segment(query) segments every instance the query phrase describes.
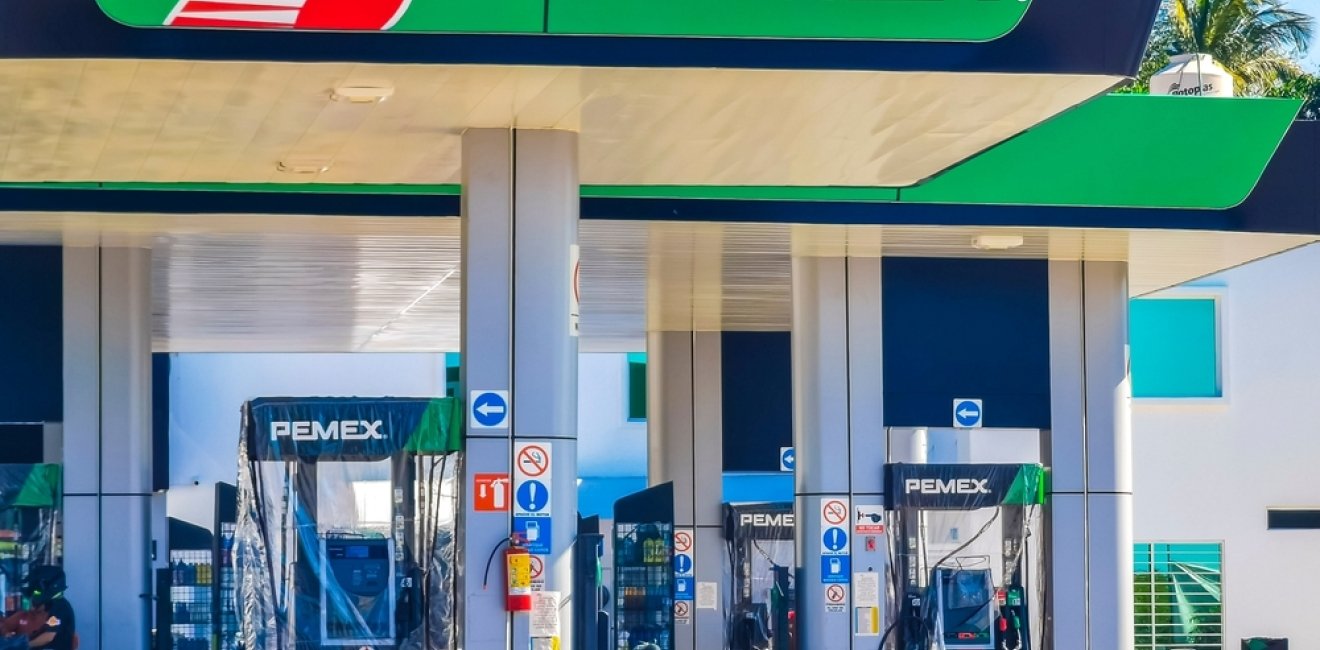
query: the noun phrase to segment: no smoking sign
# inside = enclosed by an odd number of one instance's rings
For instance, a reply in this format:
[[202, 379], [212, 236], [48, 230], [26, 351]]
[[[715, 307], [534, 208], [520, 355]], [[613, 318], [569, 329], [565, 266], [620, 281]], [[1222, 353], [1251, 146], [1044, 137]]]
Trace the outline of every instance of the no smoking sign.
[[849, 507], [844, 501], [836, 499], [824, 500], [822, 508], [822, 518], [825, 523], [831, 526], [838, 526], [847, 520], [849, 511]]
[[519, 472], [523, 477], [532, 478], [543, 476], [549, 468], [550, 456], [546, 449], [538, 445], [527, 445], [520, 448], [517, 457], [517, 465]]
[[685, 553], [691, 550], [693, 544], [692, 533], [688, 531], [677, 531], [674, 536], [674, 543], [675, 551], [681, 553]]

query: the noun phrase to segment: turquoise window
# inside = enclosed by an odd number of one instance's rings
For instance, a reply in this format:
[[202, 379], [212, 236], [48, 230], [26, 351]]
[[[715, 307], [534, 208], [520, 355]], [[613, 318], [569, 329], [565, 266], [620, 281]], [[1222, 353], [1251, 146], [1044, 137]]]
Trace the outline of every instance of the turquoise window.
[[628, 397], [627, 412], [629, 421], [641, 422], [646, 420], [647, 408], [647, 370], [646, 363], [647, 359], [645, 353], [627, 353], [628, 377]]
[[459, 393], [460, 373], [460, 353], [445, 353], [446, 369], [446, 393], [449, 398], [457, 397]]
[[1134, 299], [1130, 306], [1130, 330], [1132, 393], [1137, 398], [1216, 398], [1222, 396], [1222, 384], [1220, 380], [1220, 351], [1216, 300], [1212, 298], [1195, 299]]

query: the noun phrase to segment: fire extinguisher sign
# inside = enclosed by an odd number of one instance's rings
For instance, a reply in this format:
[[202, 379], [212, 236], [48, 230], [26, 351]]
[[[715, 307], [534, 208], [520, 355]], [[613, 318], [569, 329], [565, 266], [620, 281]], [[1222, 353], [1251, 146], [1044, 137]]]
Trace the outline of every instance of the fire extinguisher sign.
[[473, 496], [474, 510], [478, 512], [505, 512], [509, 511], [510, 493], [510, 479], [508, 474], [496, 473], [478, 473], [474, 475]]

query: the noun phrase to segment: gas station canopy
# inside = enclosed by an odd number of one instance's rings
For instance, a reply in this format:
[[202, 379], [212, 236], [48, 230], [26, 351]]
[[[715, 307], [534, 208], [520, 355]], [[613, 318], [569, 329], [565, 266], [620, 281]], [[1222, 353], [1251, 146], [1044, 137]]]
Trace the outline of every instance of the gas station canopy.
[[1315, 128], [1293, 120], [1297, 101], [1103, 95], [1136, 71], [1158, 0], [1080, 3], [1069, 0], [906, 0], [854, 5], [814, 2], [749, 9], [743, 0], [671, 3], [639, 15], [616, 3], [582, 0], [486, 2], [290, 0], [249, 2], [14, 0], [0, 5], [0, 92], [0, 242], [142, 244], [153, 248], [155, 349], [162, 351], [438, 351], [459, 347], [460, 134], [473, 127], [575, 130], [579, 135], [584, 350], [635, 349], [647, 330], [786, 330], [790, 324], [790, 260], [795, 255], [966, 257], [1128, 261], [1132, 293], [1147, 293], [1312, 242], [1320, 232], [1320, 211], [1298, 191], [1316, 172]]

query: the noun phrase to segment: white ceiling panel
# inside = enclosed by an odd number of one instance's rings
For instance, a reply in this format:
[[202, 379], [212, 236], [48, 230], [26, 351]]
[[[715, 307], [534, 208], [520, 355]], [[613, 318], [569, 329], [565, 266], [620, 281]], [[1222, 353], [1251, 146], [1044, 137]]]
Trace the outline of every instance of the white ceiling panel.
[[[458, 219], [328, 217], [9, 214], [0, 220], [0, 243], [94, 244], [150, 246], [153, 250], [154, 344], [158, 351], [195, 352], [289, 351], [308, 352], [395, 351], [451, 351], [459, 348], [460, 224]], [[647, 330], [787, 330], [791, 319], [790, 268], [793, 255], [975, 257], [1129, 261], [1131, 292], [1140, 295], [1310, 243], [1316, 237], [1185, 231], [1154, 231], [838, 226], [592, 221], [581, 222], [583, 350], [640, 350]], [[1021, 248], [992, 254], [971, 248], [972, 237], [983, 234], [1016, 234], [1025, 238]]]
[[[0, 60], [0, 181], [298, 182], [439, 184], [459, 182], [460, 132], [469, 127], [557, 128], [581, 131], [581, 181], [591, 184], [819, 185], [906, 186], [918, 182], [1110, 88], [1119, 78], [1098, 76], [896, 73], [886, 72], [390, 65], [130, 60]], [[342, 84], [390, 86], [393, 95], [379, 105], [334, 102], [331, 91]], [[279, 172], [280, 161], [324, 161], [330, 169], [318, 175]]]

